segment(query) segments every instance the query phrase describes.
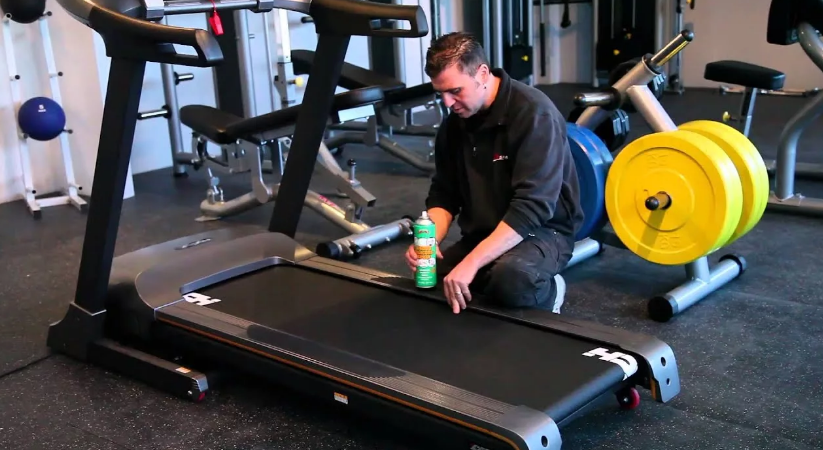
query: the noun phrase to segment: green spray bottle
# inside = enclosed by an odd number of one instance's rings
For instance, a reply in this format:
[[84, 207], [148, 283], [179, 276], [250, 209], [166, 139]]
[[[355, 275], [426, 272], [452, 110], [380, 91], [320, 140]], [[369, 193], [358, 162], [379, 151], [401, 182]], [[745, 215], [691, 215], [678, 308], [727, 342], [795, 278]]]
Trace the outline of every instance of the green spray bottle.
[[414, 247], [417, 258], [417, 264], [415, 274], [415, 281], [416, 287], [426, 289], [435, 287], [437, 283], [436, 268], [437, 243], [436, 238], [436, 227], [433, 221], [429, 217], [427, 211], [423, 211], [421, 215], [414, 223]]

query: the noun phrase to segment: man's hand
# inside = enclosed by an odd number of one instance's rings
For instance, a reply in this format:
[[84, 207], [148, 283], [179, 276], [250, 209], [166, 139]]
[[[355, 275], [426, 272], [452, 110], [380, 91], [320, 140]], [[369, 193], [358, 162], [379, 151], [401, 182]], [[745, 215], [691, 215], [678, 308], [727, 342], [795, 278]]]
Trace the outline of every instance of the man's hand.
[[474, 279], [480, 267], [473, 264], [471, 260], [464, 260], [455, 267], [444, 279], [444, 291], [449, 304], [452, 308], [454, 313], [458, 314], [461, 310], [466, 308], [468, 303], [472, 298], [469, 286]]
[[505, 223], [501, 222], [492, 233], [472, 250], [444, 279], [445, 294], [455, 314], [459, 313], [461, 309], [465, 309], [468, 302], [472, 300], [472, 296], [469, 290], [469, 286], [474, 279], [479, 269], [490, 263], [522, 241], [521, 236]]
[[[413, 273], [416, 272], [417, 260], [417, 255], [414, 248], [414, 244], [411, 244], [406, 252], [405, 257], [407, 263]], [[442, 255], [439, 244], [437, 247], [436, 258], [441, 260], [443, 257]]]

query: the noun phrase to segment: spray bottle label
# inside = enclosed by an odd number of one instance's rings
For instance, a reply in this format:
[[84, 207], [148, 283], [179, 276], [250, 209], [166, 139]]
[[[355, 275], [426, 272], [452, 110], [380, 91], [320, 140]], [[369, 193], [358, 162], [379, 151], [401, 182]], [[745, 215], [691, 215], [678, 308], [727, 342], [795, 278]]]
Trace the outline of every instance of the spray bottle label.
[[434, 223], [429, 220], [420, 220], [414, 224], [414, 246], [417, 257], [417, 265], [415, 275], [415, 283], [418, 288], [430, 288], [435, 287], [437, 283], [436, 272], [436, 262], [437, 246], [435, 228]]

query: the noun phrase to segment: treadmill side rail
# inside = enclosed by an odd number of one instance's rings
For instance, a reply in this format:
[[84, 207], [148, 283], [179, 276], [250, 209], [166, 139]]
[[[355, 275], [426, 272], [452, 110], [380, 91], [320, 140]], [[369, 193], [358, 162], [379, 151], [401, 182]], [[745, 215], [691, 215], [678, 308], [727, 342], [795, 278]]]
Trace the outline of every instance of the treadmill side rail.
[[[264, 359], [273, 364], [318, 377], [348, 390], [353, 389], [376, 401], [392, 403], [411, 413], [422, 414], [484, 435], [506, 444], [503, 448], [518, 450], [546, 449], [559, 450], [561, 443], [559, 427], [547, 414], [527, 407], [511, 405], [425, 377], [306, 339], [236, 318], [216, 318], [223, 314], [183, 302], [158, 309], [158, 321], [165, 325], [163, 333], [184, 334], [190, 337], [173, 340], [178, 343], [198, 341], [211, 341], [211, 347], [230, 347], [251, 359]], [[341, 401], [336, 391], [329, 399]], [[250, 367], [254, 364], [237, 364], [241, 367]], [[277, 378], [275, 382], [283, 383], [288, 380]], [[193, 344], [201, 350], [205, 344]], [[487, 448], [477, 443], [476, 448]]]
[[511, 431], [522, 438], [525, 442], [525, 448], [532, 449], [539, 449], [560, 450], [562, 446], [562, 440], [558, 425], [549, 417], [544, 414], [535, 414], [536, 411], [526, 407], [520, 406], [509, 411], [498, 421], [498, 425]]
[[207, 378], [205, 374], [130, 347], [127, 347], [109, 339], [102, 339], [91, 344], [88, 357], [92, 361], [100, 366], [134, 378], [152, 386], [180, 397], [197, 402], [201, 401], [209, 388]]
[[[467, 310], [580, 338], [589, 340], [596, 344], [620, 349], [639, 360], [637, 377], [639, 384], [650, 391], [654, 400], [663, 403], [667, 402], [679, 394], [680, 390], [679, 372], [674, 352], [668, 344], [653, 336], [607, 326], [593, 322], [570, 318], [539, 309], [523, 310], [508, 310], [487, 306], [469, 305]], [[414, 288], [412, 280], [382, 271], [316, 256], [302, 261], [300, 265], [331, 273], [361, 282], [404, 292], [423, 300], [436, 301], [445, 303], [445, 299], [439, 294], [420, 291]]]

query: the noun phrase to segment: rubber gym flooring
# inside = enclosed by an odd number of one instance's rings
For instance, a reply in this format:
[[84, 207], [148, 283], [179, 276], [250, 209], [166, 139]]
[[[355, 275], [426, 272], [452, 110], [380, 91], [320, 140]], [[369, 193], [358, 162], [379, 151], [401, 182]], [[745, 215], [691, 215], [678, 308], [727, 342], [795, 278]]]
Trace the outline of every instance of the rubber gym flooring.
[[[823, 223], [819, 219], [768, 213], [755, 230], [727, 250], [744, 255], [750, 267], [743, 276], [665, 325], [650, 321], [645, 314], [646, 299], [675, 287], [684, 277], [683, 267], [656, 267], [623, 250], [611, 249], [565, 273], [569, 286], [564, 314], [656, 335], [673, 347], [680, 366], [682, 393], [666, 406], [651, 402], [645, 391], [640, 409], [626, 413], [609, 404], [564, 428], [564, 449], [810, 449], [823, 447], [823, 361], [823, 307], [819, 257], [823, 248]], [[342, 416], [313, 401], [281, 389], [243, 382], [218, 390], [200, 405], [178, 400], [132, 380], [49, 353], [44, 343], [48, 324], [61, 318], [74, 292], [85, 218], [67, 206], [46, 209], [41, 222], [32, 221], [21, 201], [0, 205], [0, 429], [0, 448], [9, 449], [407, 449], [428, 447], [377, 422]], [[202, 173], [193, 172], [189, 179], [173, 180], [168, 169], [135, 176], [136, 197], [125, 201], [116, 254], [208, 229], [246, 223], [267, 224], [272, 205], [221, 222], [201, 223], [194, 221], [207, 187]], [[360, 178], [378, 197], [377, 207], [366, 217], [374, 223], [420, 212], [428, 179], [381, 151], [349, 145], [343, 156], [357, 158]], [[804, 98], [760, 97], [751, 137], [766, 157], [773, 157], [783, 123], [803, 104]], [[683, 97], [667, 96], [662, 100], [676, 123], [703, 118], [718, 119], [723, 111], [737, 108], [739, 95], [719, 96], [716, 91], [689, 90]], [[298, 240], [311, 248], [319, 241], [340, 236], [339, 230], [309, 210], [302, 217]], [[405, 273], [402, 244], [367, 253], [357, 264]], [[816, 122], [800, 141], [799, 158], [805, 162], [822, 162], [823, 132]], [[571, 109], [571, 98], [580, 86], [561, 85], [545, 88], [564, 113]], [[248, 184], [246, 176], [224, 177], [227, 195], [236, 195]], [[823, 184], [799, 183], [798, 189], [808, 196], [823, 195]], [[632, 139], [650, 130], [634, 115]]]

